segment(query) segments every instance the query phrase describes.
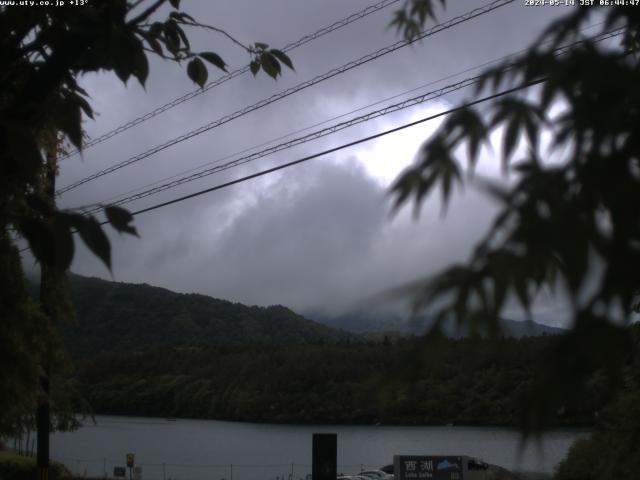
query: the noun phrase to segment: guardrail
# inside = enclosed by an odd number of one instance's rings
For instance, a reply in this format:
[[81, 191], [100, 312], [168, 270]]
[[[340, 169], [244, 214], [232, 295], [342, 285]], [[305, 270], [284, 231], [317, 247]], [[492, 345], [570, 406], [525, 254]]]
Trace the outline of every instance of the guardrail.
[[[256, 479], [265, 480], [310, 480], [311, 464], [298, 463], [262, 464], [194, 464], [152, 463], [136, 462], [136, 466], [141, 468], [140, 480], [252, 480]], [[89, 478], [119, 478], [114, 476], [114, 467], [125, 467], [125, 459], [99, 458], [87, 459], [60, 457], [54, 455], [52, 459], [64, 464], [72, 473]], [[339, 464], [337, 468], [338, 474], [350, 475], [367, 469], [378, 469], [381, 465], [359, 464]], [[131, 472], [127, 469], [127, 480]]]

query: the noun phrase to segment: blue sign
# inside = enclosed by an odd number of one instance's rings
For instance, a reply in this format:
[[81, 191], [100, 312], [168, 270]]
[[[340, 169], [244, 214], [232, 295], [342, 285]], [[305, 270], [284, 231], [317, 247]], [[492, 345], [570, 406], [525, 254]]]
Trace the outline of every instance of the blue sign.
[[394, 474], [395, 480], [464, 480], [464, 461], [467, 457], [459, 456], [414, 456], [394, 456]]

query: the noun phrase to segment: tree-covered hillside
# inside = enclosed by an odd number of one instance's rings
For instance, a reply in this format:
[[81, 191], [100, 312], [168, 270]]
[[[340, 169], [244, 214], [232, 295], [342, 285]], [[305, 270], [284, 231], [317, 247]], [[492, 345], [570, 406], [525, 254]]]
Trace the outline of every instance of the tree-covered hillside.
[[[283, 306], [260, 307], [243, 305], [198, 294], [183, 294], [144, 284], [131, 284], [73, 275], [70, 279], [73, 303], [76, 311], [76, 321], [69, 324], [64, 331], [65, 343], [74, 357], [92, 355], [99, 352], [140, 351], [153, 346], [195, 344], [229, 345], [252, 344], [314, 344], [362, 340], [357, 332], [378, 331], [381, 319], [376, 312], [360, 312], [356, 315], [344, 315], [337, 317], [317, 316], [302, 316]], [[558, 333], [563, 331], [530, 322], [504, 321], [504, 335], [516, 337]], [[387, 326], [392, 326], [397, 335], [422, 334], [426, 329], [427, 319], [422, 317], [409, 323], [398, 316], [385, 316]], [[452, 327], [444, 332], [450, 336], [464, 336], [465, 332], [457, 331]]]
[[[78, 376], [80, 387], [98, 413], [109, 414], [204, 418], [272, 422], [313, 423], [341, 423], [518, 425], [522, 401], [533, 383], [535, 361], [558, 342], [558, 337], [547, 337], [519, 339], [455, 339], [441, 338], [424, 343], [425, 339], [401, 339], [396, 342], [345, 343], [330, 345], [249, 346], [219, 347], [207, 346], [155, 348], [141, 353], [105, 353], [82, 362]], [[594, 382], [581, 402], [557, 414], [554, 421], [556, 425], [590, 424], [596, 411], [604, 404], [607, 392], [599, 382]]]
[[330, 343], [355, 338], [354, 335], [310, 321], [283, 306], [260, 307], [244, 305], [197, 294], [182, 294], [144, 284], [119, 283], [73, 275], [71, 279], [72, 300], [76, 310], [76, 322], [65, 329], [65, 342], [74, 357], [84, 356], [106, 351], [139, 351], [152, 346], [192, 344], [197, 343], [217, 345], [227, 345], [253, 343], [284, 344]]
[[[76, 361], [75, 384], [96, 413], [131, 415], [207, 418], [271, 422], [312, 423], [519, 425], [525, 401], [535, 387], [535, 361], [562, 347], [564, 335], [499, 338], [389, 335], [382, 333], [361, 337], [308, 320], [284, 307], [250, 307], [200, 295], [175, 293], [158, 287], [112, 282], [72, 275], [71, 284], [78, 322], [65, 331], [65, 340]], [[589, 425], [608, 400], [609, 385], [596, 375], [576, 402], [552, 414], [553, 425]]]
[[[76, 361], [78, 389], [90, 403], [95, 413], [302, 423], [346, 423], [518, 425], [524, 400], [535, 387], [535, 361], [562, 346], [563, 336], [548, 335], [539, 337], [465, 338], [393, 336], [359, 336], [313, 322], [284, 307], [250, 307], [195, 294], [180, 294], [156, 287], [113, 282], [72, 275], [71, 287], [78, 320], [65, 331], [65, 340]], [[553, 425], [591, 425], [595, 414], [608, 400], [608, 385], [596, 376], [578, 402], [551, 415]]]

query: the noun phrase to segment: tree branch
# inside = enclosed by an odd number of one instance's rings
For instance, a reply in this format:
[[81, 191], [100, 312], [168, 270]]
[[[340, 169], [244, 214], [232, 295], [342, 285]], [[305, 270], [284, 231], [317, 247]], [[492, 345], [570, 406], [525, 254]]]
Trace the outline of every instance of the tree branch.
[[143, 50], [150, 53], [154, 54], [164, 59], [179, 62], [188, 58], [195, 56], [194, 54], [185, 55], [181, 57], [172, 57], [165, 54], [161, 54], [154, 50], [148, 47], [142, 46]]
[[133, 2], [132, 2], [130, 6], [129, 11], [130, 12], [136, 8], [142, 3], [146, 0], [137, 0]]
[[196, 22], [188, 22], [184, 21], [180, 23], [182, 23], [185, 25], [203, 28], [211, 30], [221, 34], [225, 36], [229, 39], [234, 43], [239, 46], [245, 50], [249, 53], [253, 53], [254, 50], [247, 46], [242, 43], [224, 30], [219, 28], [208, 25], [203, 24]]
[[[131, 26], [136, 25], [141, 22], [144, 21], [152, 15], [161, 6], [167, 1], [165, 0], [158, 0], [140, 14], [128, 22], [127, 21], [127, 25]], [[135, 7], [141, 2], [137, 2], [134, 6]]]

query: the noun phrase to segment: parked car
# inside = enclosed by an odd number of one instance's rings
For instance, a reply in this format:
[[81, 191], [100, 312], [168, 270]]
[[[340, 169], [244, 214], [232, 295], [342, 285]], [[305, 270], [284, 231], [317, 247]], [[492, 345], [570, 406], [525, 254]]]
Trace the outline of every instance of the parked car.
[[369, 470], [367, 471], [359, 472], [359, 474], [358, 475], [366, 477], [372, 480], [391, 480], [393, 477], [381, 470]]
[[481, 459], [477, 458], [470, 458], [467, 464], [467, 468], [470, 470], [487, 470], [488, 466], [488, 464]]
[[394, 475], [394, 464], [389, 464], [382, 467], [380, 467], [380, 470], [389, 475]]

